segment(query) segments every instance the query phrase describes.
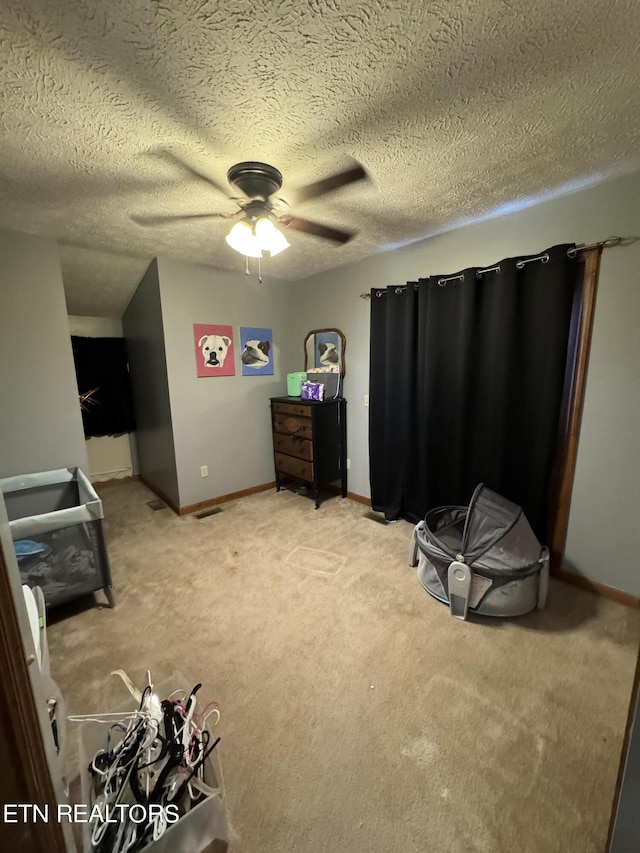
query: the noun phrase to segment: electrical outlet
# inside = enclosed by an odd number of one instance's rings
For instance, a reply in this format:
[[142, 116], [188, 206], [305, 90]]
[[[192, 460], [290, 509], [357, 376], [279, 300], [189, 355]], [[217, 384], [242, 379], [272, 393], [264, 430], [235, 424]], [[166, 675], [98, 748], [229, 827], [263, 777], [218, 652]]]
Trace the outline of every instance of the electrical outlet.
[[364, 406], [367, 407], [369, 406], [369, 396], [370, 395], [366, 394], [364, 396]]
[[203, 465], [200, 469], [201, 473], [201, 477], [203, 477], [203, 478], [208, 476], [208, 467], [207, 465]]
[[350, 458], [347, 458], [346, 461], [346, 468], [349, 469], [351, 468], [351, 462]]

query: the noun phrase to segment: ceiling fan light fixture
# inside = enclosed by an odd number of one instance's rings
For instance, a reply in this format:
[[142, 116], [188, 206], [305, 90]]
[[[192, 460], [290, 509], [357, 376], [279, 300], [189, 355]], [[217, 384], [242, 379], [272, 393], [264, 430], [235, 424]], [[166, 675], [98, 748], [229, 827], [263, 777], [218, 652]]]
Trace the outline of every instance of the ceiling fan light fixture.
[[268, 217], [262, 217], [257, 220], [255, 227], [255, 236], [259, 246], [264, 251], [268, 251], [272, 257], [287, 249], [290, 245], [285, 236], [273, 223]]
[[250, 222], [243, 220], [234, 225], [229, 233], [225, 238], [228, 245], [239, 253], [248, 257], [261, 258], [262, 254], [261, 248], [254, 234]]

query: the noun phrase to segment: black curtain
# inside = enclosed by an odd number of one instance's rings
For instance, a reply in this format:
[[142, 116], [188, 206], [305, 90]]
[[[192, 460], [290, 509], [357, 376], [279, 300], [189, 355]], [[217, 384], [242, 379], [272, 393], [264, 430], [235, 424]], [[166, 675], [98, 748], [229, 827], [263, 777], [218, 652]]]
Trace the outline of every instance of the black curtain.
[[573, 245], [559, 245], [542, 253], [548, 261], [509, 258], [493, 265], [497, 269], [477, 275], [478, 268], [467, 269], [456, 275], [432, 276], [404, 286], [371, 291], [370, 416], [369, 428], [372, 507], [390, 519], [403, 518], [416, 523], [434, 506], [468, 504], [475, 487], [480, 482], [522, 506], [539, 539], [546, 541], [549, 491], [552, 468], [559, 438], [559, 424], [577, 267], [577, 261], [566, 253]]
[[99, 338], [71, 336], [79, 395], [95, 390], [89, 401], [83, 406], [82, 413], [85, 437], [94, 437], [120, 434], [134, 431], [136, 427], [126, 345], [124, 338]]

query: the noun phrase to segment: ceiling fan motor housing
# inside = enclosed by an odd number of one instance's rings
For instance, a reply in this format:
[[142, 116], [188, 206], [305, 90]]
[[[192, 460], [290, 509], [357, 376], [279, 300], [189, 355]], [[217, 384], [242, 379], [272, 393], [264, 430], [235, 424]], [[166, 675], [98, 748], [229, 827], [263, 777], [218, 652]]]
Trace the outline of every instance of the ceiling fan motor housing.
[[230, 184], [237, 187], [250, 199], [261, 199], [266, 202], [270, 196], [281, 188], [283, 180], [281, 173], [271, 165], [255, 161], [246, 161], [233, 166], [228, 170], [227, 177]]

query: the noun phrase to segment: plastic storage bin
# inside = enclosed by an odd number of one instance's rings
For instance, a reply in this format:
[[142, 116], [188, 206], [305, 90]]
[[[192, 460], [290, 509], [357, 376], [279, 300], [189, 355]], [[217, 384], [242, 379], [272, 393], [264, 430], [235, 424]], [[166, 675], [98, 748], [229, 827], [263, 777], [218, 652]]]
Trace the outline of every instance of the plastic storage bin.
[[[206, 761], [204, 780], [212, 788], [217, 788], [220, 793], [206, 798], [168, 828], [161, 838], [145, 846], [140, 853], [201, 853], [215, 841], [228, 842], [228, 832], [224, 802], [224, 786], [218, 746]], [[91, 809], [91, 779], [88, 769], [90, 763], [98, 751], [105, 748], [108, 726], [95, 722], [86, 722], [81, 725], [79, 735], [79, 755], [82, 804]], [[181, 673], [175, 672], [168, 680], [153, 686], [153, 691], [163, 700], [176, 690], [184, 690], [187, 695], [192, 687]], [[83, 853], [91, 853], [96, 849], [91, 846], [91, 823], [83, 823]], [[115, 711], [129, 712], [139, 706], [129, 695], [126, 700]], [[111, 742], [117, 742], [117, 736]]]
[[63, 603], [103, 588], [110, 606], [115, 604], [111, 583], [111, 577], [102, 524], [103, 512], [102, 503], [89, 480], [78, 467], [11, 477], [0, 480], [23, 584], [42, 588], [47, 607]]
[[321, 383], [325, 386], [324, 391], [324, 400], [335, 398], [339, 395], [340, 385], [340, 375], [337, 368], [330, 368], [324, 367], [322, 368], [313, 368], [307, 371], [307, 380], [313, 382], [317, 382]]

